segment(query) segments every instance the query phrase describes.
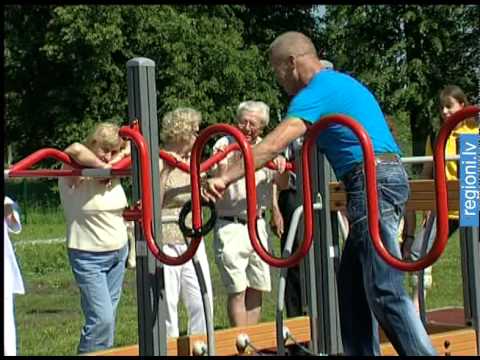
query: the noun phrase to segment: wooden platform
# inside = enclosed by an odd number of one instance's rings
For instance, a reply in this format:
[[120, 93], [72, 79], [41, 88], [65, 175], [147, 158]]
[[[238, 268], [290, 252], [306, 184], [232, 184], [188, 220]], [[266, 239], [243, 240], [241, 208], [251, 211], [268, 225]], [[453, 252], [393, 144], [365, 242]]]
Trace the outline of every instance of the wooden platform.
[[[248, 334], [250, 340], [255, 347], [259, 349], [265, 349], [276, 348], [276, 329], [275, 322], [265, 322], [253, 326], [245, 327], [238, 327], [221, 330], [215, 332], [216, 347], [215, 352], [216, 355], [233, 355], [238, 354], [235, 344], [238, 334], [243, 333]], [[290, 330], [297, 341], [303, 343], [310, 341], [310, 319], [306, 316], [288, 319], [283, 322]], [[197, 341], [207, 342], [206, 335], [199, 335], [195, 336], [185, 336], [179, 338], [178, 347], [178, 355], [192, 355], [192, 350], [193, 344]], [[290, 341], [285, 344], [288, 345], [294, 343]]]
[[[442, 308], [427, 312], [428, 332], [439, 355], [477, 355], [476, 344], [476, 335], [474, 330], [465, 324], [463, 308]], [[243, 332], [247, 334], [257, 349], [274, 349], [276, 345], [276, 328], [274, 322], [266, 322], [253, 326], [232, 328], [215, 331], [216, 349], [216, 355], [238, 355], [235, 343], [237, 335]], [[169, 339], [167, 353], [169, 355], [180, 355], [185, 356], [192, 355], [193, 344], [197, 341], [207, 342], [205, 335], [196, 335]], [[308, 316], [285, 319], [285, 323], [298, 342], [305, 343], [310, 342], [310, 324]], [[95, 356], [139, 356], [138, 345], [132, 345], [89, 354]], [[398, 355], [381, 331], [381, 351], [383, 355]], [[292, 343], [287, 341], [287, 345]]]
[[[85, 355], [89, 356], [139, 356], [139, 345], [128, 345], [130, 346], [119, 347], [87, 354]], [[174, 356], [178, 355], [177, 352], [177, 338], [170, 338], [167, 343], [167, 356]]]
[[[427, 330], [437, 351], [438, 355], [477, 355], [476, 342], [476, 334], [474, 329], [465, 324], [465, 317], [463, 308], [454, 308], [450, 307], [446, 308], [437, 309], [427, 312]], [[386, 342], [385, 336], [381, 332], [381, 341], [384, 341], [381, 346], [382, 355], [397, 355], [391, 344]]]

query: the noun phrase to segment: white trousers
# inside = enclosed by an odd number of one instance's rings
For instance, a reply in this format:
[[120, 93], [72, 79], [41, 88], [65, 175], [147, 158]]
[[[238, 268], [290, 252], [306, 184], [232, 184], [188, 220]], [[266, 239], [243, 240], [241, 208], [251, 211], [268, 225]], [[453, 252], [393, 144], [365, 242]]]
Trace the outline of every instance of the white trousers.
[[[184, 264], [177, 266], [164, 265], [165, 289], [165, 293], [167, 304], [167, 322], [166, 320], [167, 334], [170, 337], [179, 337], [178, 311], [178, 305], [180, 297], [187, 310], [188, 316], [188, 335], [206, 333], [206, 322], [205, 318], [202, 298], [199, 283], [194, 268], [192, 260]], [[199, 261], [205, 281], [211, 310], [213, 311], [213, 297], [209, 265], [205, 249], [204, 241], [202, 241], [199, 246], [195, 255]], [[163, 245], [162, 249], [165, 254], [172, 256], [178, 256], [186, 250], [187, 246], [178, 244], [176, 245]]]
[[11, 292], [9, 295], [5, 294], [4, 299], [4, 356], [16, 356], [16, 331], [14, 317], [14, 298]]

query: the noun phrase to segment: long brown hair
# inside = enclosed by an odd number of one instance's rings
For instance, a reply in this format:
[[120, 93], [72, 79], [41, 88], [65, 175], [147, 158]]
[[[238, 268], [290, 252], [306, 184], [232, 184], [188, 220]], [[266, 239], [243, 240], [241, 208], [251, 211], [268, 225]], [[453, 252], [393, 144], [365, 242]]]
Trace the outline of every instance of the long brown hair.
[[442, 89], [439, 94], [439, 102], [440, 108], [441, 108], [446, 105], [449, 101], [448, 97], [451, 97], [461, 104], [465, 106], [469, 105], [469, 102], [467, 97], [463, 91], [459, 86], [453, 85], [448, 85]]
[[[456, 100], [458, 103], [463, 105], [464, 107], [470, 105], [467, 97], [464, 92], [459, 86], [455, 85], [447, 85], [440, 91], [439, 96], [439, 109], [440, 114], [444, 106], [450, 103], [450, 97]], [[475, 126], [475, 118], [469, 118], [465, 120], [469, 127]], [[440, 120], [442, 124], [443, 118], [441, 115]]]

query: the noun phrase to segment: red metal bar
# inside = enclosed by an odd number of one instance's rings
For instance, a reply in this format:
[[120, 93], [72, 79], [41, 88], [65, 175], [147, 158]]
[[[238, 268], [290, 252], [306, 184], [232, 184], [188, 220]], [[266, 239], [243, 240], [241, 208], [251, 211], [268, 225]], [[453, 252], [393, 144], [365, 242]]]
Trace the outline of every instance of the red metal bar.
[[[69, 155], [57, 149], [51, 148], [45, 148], [36, 151], [25, 158], [14, 164], [8, 169], [8, 177], [59, 177], [80, 176], [84, 176], [83, 170], [88, 169], [82, 167], [71, 159]], [[40, 169], [32, 170], [31, 167], [49, 158], [52, 158], [72, 167], [74, 169]], [[111, 176], [130, 176], [130, 169], [123, 168], [125, 162], [124, 159], [112, 165], [112, 169], [110, 171]]]
[[[9, 171], [8, 177], [15, 177], [22, 178], [27, 177], [31, 178], [46, 177], [64, 177], [83, 176], [87, 176], [84, 172], [85, 169], [39, 169], [37, 170], [16, 170], [13, 172]], [[131, 169], [110, 169], [108, 176], [131, 176]]]
[[[200, 169], [201, 172], [206, 171], [212, 167], [212, 166], [220, 161], [226, 157], [230, 152], [235, 151], [242, 151], [238, 143], [234, 143], [229, 145], [222, 151], [218, 152], [210, 158], [202, 163]], [[287, 162], [285, 169], [287, 171], [295, 171], [295, 166], [294, 162]], [[273, 161], [268, 161], [265, 166], [273, 170], [277, 170], [277, 167]]]
[[[182, 265], [193, 257], [203, 237], [194, 237], [185, 252], [177, 257], [169, 256], [162, 252], [155, 242], [152, 229], [153, 225], [153, 202], [151, 188], [152, 183], [148, 149], [141, 133], [136, 129], [131, 128], [127, 126], [123, 126], [119, 131], [120, 136], [129, 138], [134, 142], [139, 154], [140, 181], [141, 209], [142, 217], [140, 221], [148, 247], [152, 254], [161, 262], [168, 265]], [[194, 229], [201, 227], [201, 215], [199, 211], [200, 219]]]
[[130, 170], [131, 164], [131, 157], [129, 156], [127, 157], [125, 157], [119, 161], [112, 165], [112, 169], [119, 169], [126, 170]]
[[52, 158], [62, 162], [74, 168], [80, 168], [80, 166], [74, 162], [72, 160], [67, 154], [59, 150], [52, 148], [45, 148], [37, 151], [31, 154], [25, 158], [10, 167], [9, 171], [12, 173], [22, 170], [29, 170], [33, 166], [43, 160], [48, 158]]
[[[241, 151], [237, 143], [228, 145], [224, 150], [218, 152], [208, 159], [203, 162], [200, 167], [200, 170], [202, 173], [207, 171], [217, 163], [225, 158], [230, 152], [235, 151]], [[164, 150], [159, 150], [159, 157], [166, 161], [168, 165], [179, 168], [180, 170], [190, 174], [190, 165], [177, 159], [173, 156]], [[112, 169], [128, 169], [131, 165], [131, 158], [130, 156], [121, 160], [112, 166]], [[286, 171], [295, 171], [294, 162], [286, 162]], [[277, 168], [273, 161], [269, 161], [266, 165], [269, 169], [276, 170]]]
[[[308, 241], [305, 246], [298, 250], [292, 255], [285, 259], [274, 257], [265, 249], [259, 239], [256, 224], [256, 206], [257, 202], [255, 174], [255, 170], [252, 153], [252, 148], [241, 131], [236, 127], [226, 124], [216, 124], [208, 127], [201, 132], [193, 146], [190, 166], [191, 170], [192, 202], [192, 221], [194, 229], [199, 229], [201, 226], [201, 209], [200, 186], [200, 160], [202, 151], [208, 140], [214, 135], [220, 133], [226, 133], [232, 136], [236, 139], [239, 148], [243, 155], [245, 173], [246, 193], [248, 224], [248, 230], [252, 246], [262, 259], [270, 265], [278, 267], [293, 266], [297, 264], [306, 253], [311, 242], [311, 235], [309, 244]], [[305, 228], [311, 233], [311, 223]]]
[[[390, 254], [381, 240], [379, 230], [378, 205], [375, 162], [373, 148], [369, 137], [360, 125], [350, 117], [342, 115], [335, 115], [324, 117], [307, 132], [306, 139], [302, 150], [304, 175], [303, 182], [304, 189], [310, 189], [310, 173], [306, 157], [305, 150], [314, 145], [316, 138], [320, 132], [332, 123], [337, 123], [349, 127], [359, 139], [363, 151], [366, 187], [369, 230], [375, 249], [385, 262], [399, 270], [408, 271], [418, 271], [431, 265], [442, 255], [448, 240], [448, 202], [445, 171], [445, 144], [451, 132], [458, 123], [479, 113], [480, 108], [473, 106], [468, 106], [452, 115], [442, 127], [436, 141], [436, 145], [434, 155], [435, 169], [443, 169], [435, 172], [435, 180], [437, 223], [437, 237], [429, 252], [423, 258], [413, 262], [403, 261]], [[308, 206], [305, 210], [310, 212], [312, 206]]]
[[448, 241], [448, 203], [447, 188], [445, 170], [445, 149], [446, 143], [452, 131], [458, 124], [466, 119], [478, 116], [480, 111], [480, 107], [476, 106], [467, 106], [451, 115], [442, 126], [437, 137], [434, 152], [434, 167], [436, 202], [437, 224], [437, 236], [429, 252], [422, 258], [411, 264], [420, 263], [419, 267], [424, 268], [431, 265], [443, 252]]

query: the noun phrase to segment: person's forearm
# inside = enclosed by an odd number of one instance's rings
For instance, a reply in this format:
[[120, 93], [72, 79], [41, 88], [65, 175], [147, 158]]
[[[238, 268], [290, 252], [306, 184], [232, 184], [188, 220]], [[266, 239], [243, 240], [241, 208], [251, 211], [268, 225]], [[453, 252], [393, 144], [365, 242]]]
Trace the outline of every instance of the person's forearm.
[[[265, 142], [262, 142], [257, 145], [253, 147], [252, 155], [253, 155], [255, 171], [258, 169], [263, 167], [267, 162], [275, 157], [282, 149], [277, 149]], [[244, 161], [236, 163], [225, 172], [221, 175], [227, 184], [233, 183], [245, 175]]]
[[109, 162], [109, 164], [114, 164], [119, 161], [128, 156], [130, 156], [131, 153], [130, 144], [129, 142], [126, 142], [125, 146], [121, 148], [119, 152], [118, 152], [113, 156]]
[[[305, 134], [307, 127], [304, 122], [298, 119], [289, 119], [282, 122], [258, 144], [253, 147], [254, 165], [256, 170], [262, 167], [270, 160], [271, 160], [287, 147], [290, 142]], [[243, 162], [238, 162], [229, 169], [228, 173], [224, 174], [222, 177], [225, 183], [229, 184], [239, 179], [244, 176], [244, 169]]]
[[106, 163], [101, 160], [88, 148], [84, 145], [79, 143], [74, 143], [65, 149], [65, 153], [69, 155], [74, 161], [80, 165], [87, 167], [101, 168], [105, 167]]

